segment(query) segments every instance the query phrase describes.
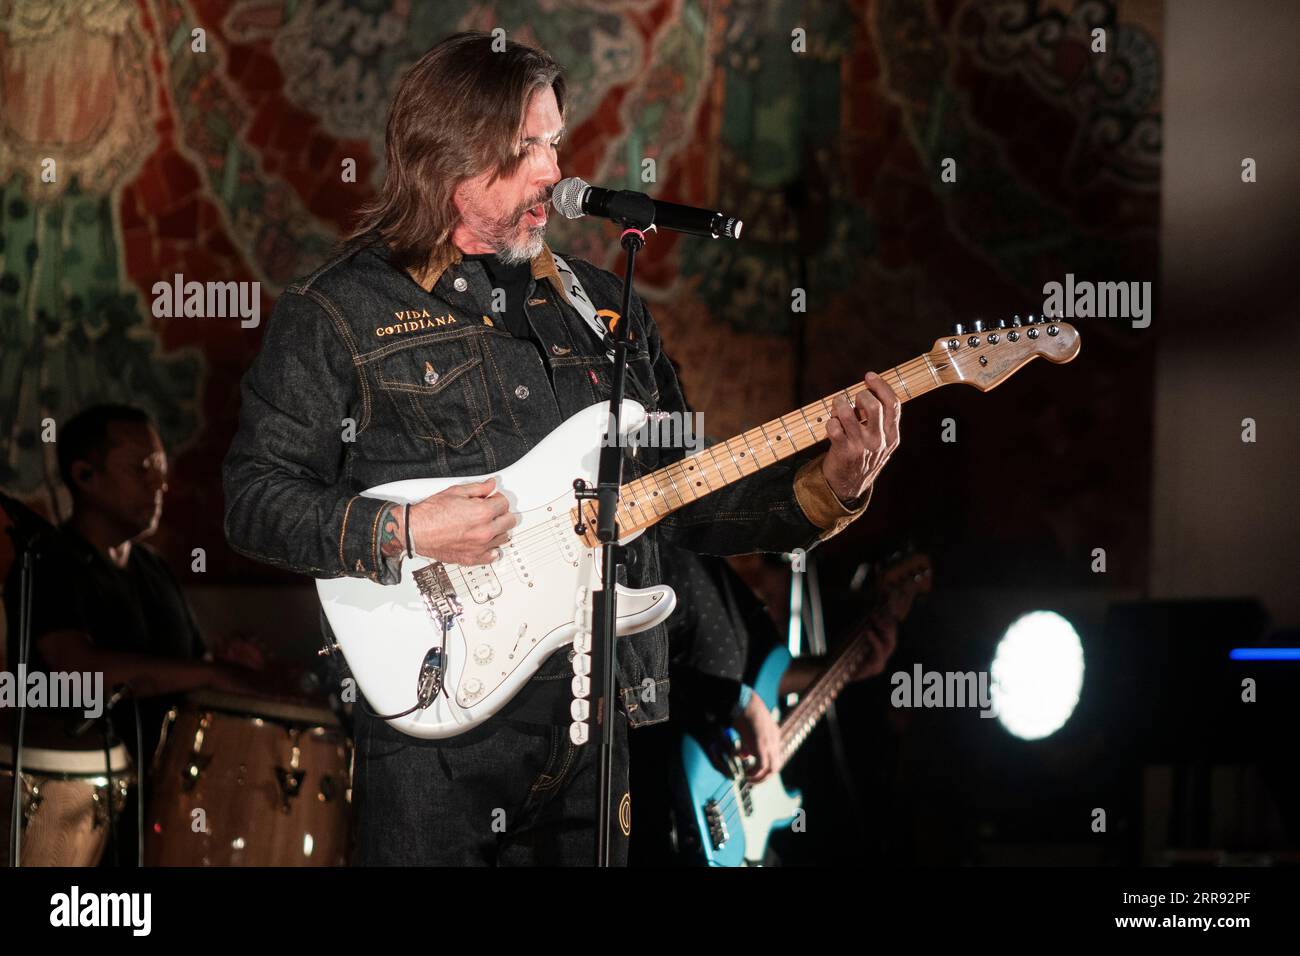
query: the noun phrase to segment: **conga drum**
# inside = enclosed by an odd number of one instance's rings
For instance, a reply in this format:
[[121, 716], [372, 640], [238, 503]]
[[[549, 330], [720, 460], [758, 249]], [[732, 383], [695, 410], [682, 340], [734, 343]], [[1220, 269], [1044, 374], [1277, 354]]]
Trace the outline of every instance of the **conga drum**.
[[203, 691], [190, 695], [168, 714], [153, 774], [146, 821], [146, 865], [154, 866], [346, 866], [350, 849], [351, 821], [351, 747], [335, 715], [327, 709], [293, 701], [236, 696]]
[[[75, 739], [62, 733], [50, 733], [29, 724], [25, 736], [21, 765], [22, 809], [21, 866], [95, 867], [100, 863], [109, 839], [110, 817], [115, 821], [121, 813], [134, 777], [127, 749], [119, 743], [106, 752], [98, 731]], [[14, 776], [12, 739], [8, 736], [0, 744], [0, 811], [3, 815], [3, 831], [0, 835], [0, 865], [8, 865]]]

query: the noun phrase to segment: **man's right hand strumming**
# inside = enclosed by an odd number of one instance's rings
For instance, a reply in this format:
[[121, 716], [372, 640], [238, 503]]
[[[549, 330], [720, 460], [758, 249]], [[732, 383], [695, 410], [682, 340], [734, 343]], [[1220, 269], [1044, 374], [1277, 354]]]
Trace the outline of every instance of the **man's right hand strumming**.
[[[464, 566], [488, 564], [500, 558], [500, 549], [509, 539], [509, 533], [521, 520], [519, 515], [510, 512], [507, 498], [495, 488], [495, 477], [483, 481], [453, 486], [410, 506], [411, 544], [415, 553], [444, 562]], [[387, 557], [395, 559], [406, 552], [405, 506], [394, 504], [385, 513], [381, 522], [382, 529], [381, 548]]]

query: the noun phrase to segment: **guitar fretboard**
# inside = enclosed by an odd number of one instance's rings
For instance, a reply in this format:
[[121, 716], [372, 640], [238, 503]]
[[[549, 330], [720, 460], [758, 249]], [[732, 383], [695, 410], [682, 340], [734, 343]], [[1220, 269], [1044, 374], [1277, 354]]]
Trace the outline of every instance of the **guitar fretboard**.
[[[616, 518], [621, 536], [651, 526], [680, 508], [827, 439], [826, 427], [832, 415], [832, 403], [839, 394], [849, 398], [866, 387], [860, 382], [826, 396], [789, 413], [624, 484], [620, 492], [620, 503]], [[879, 374], [903, 403], [944, 384], [938, 373], [948, 365], [941, 355], [925, 354]], [[595, 528], [596, 501], [588, 500], [583, 503], [583, 514], [590, 528]]]
[[863, 661], [869, 650], [865, 634], [860, 627], [857, 635], [836, 650], [830, 662], [794, 708], [780, 723], [783, 757], [788, 760], [801, 745]]

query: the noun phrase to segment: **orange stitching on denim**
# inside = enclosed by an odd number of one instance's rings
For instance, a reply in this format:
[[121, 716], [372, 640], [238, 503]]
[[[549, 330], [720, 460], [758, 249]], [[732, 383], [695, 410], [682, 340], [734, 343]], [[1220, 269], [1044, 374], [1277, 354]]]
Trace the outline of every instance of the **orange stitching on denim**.
[[[566, 748], [566, 752], [564, 762], [553, 775], [543, 772], [530, 790], [530, 799], [539, 791], [552, 789], [563, 779], [568, 769], [572, 763], [573, 757], [577, 750], [566, 733], [562, 729], [554, 728], [559, 733]], [[552, 757], [555, 752], [552, 748]], [[551, 760], [548, 759], [548, 767]]]
[[377, 574], [379, 565], [377, 546], [378, 525], [381, 517], [387, 509], [386, 505], [379, 509], [376, 513], [372, 527], [372, 567]]
[[344, 554], [344, 540], [346, 532], [346, 527], [349, 516], [352, 503], [357, 500], [360, 496], [353, 496], [349, 501], [348, 501], [342, 521], [339, 538], [339, 546], [338, 551], [339, 555], [340, 565], [345, 575], [349, 572]]
[[362, 399], [362, 420], [358, 432], [364, 432], [369, 423], [371, 408], [369, 387], [360, 363], [360, 356], [347, 325], [331, 300], [319, 292], [305, 286], [302, 293], [317, 303], [330, 317], [337, 331], [351, 354], [354, 368], [358, 377]]

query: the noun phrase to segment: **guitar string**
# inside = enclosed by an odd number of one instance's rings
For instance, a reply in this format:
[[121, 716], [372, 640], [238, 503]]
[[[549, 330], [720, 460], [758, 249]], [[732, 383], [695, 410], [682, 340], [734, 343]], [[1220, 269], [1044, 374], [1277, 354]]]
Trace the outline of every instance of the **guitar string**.
[[[748, 472], [733, 459], [729, 446], [734, 439], [716, 445], [690, 456], [685, 457], [630, 481], [624, 485], [624, 490], [636, 483], [646, 483], [647, 479], [659, 476], [666, 476], [679, 500], [679, 504], [670, 506], [668, 511], [662, 512], [655, 509], [654, 504], [636, 504], [635, 489], [628, 496], [628, 500], [620, 504], [620, 511], [624, 511], [635, 521], [646, 521], [651, 524], [657, 519], [665, 516], [678, 508], [683, 507], [717, 489], [710, 487], [704, 492], [687, 499], [677, 487], [677, 479], [681, 479], [689, 487], [691, 483], [686, 476], [686, 470], [683, 463], [699, 458], [699, 473], [705, 480], [706, 486], [708, 475], [707, 468], [711, 465], [713, 470], [723, 479], [723, 487], [740, 480], [789, 456], [778, 455], [771, 449], [774, 461], [764, 464], [761, 460], [761, 455], [754, 453], [754, 443], [745, 442], [745, 449], [749, 452], [751, 461], [759, 462], [758, 468]], [[799, 434], [800, 430], [799, 425], [807, 432], [806, 438], [812, 440], [807, 447], [825, 439], [824, 433], [820, 437], [807, 419], [804, 409], [816, 405], [826, 406], [832, 396], [827, 396], [820, 400], [774, 420], [785, 429], [777, 432], [777, 441], [790, 436], [796, 441], [804, 440], [805, 436]], [[905, 376], [899, 376], [904, 382], [908, 378], [922, 378], [929, 389], [937, 384], [929, 374], [929, 368], [943, 368], [944, 362], [937, 366], [930, 362], [926, 367], [924, 377], [919, 368], [910, 369]], [[523, 533], [520, 538], [511, 541], [517, 541], [516, 550], [536, 540], [538, 532], [549, 533], [550, 529], [541, 526]], [[662, 486], [662, 477], [658, 477], [651, 486], [644, 489], [650, 496], [666, 502], [670, 500], [670, 496], [666, 493], [661, 496], [657, 486]], [[786, 424], [784, 420], [796, 414], [800, 415], [804, 420], [793, 428]], [[903, 364], [897, 368], [902, 369], [910, 365], [926, 364], [924, 356]], [[773, 423], [769, 422], [757, 427], [766, 443], [770, 445], [772, 441], [768, 438], [764, 427]], [[719, 449], [726, 451], [733, 460], [730, 464], [719, 454]], [[841, 390], [846, 396], [853, 386]], [[634, 510], [640, 512], [639, 518], [634, 514]], [[675, 468], [677, 475], [672, 474]], [[911, 389], [907, 389], [910, 395]]]
[[[773, 460], [765, 464], [761, 460], [761, 455], [754, 452], [755, 443], [745, 442], [745, 449], [749, 452], [751, 460], [759, 462], [758, 468], [748, 472], [733, 460], [730, 464], [718, 454], [720, 449], [731, 453], [730, 445], [734, 438], [692, 455], [685, 457], [625, 483], [624, 488], [636, 483], [643, 483], [656, 476], [666, 476], [677, 493], [679, 504], [671, 507], [668, 512], [651, 511], [655, 517], [662, 517], [674, 510], [685, 506], [717, 489], [709, 488], [702, 494], [696, 495], [688, 500], [676, 487], [675, 478], [681, 478], [689, 487], [683, 463], [699, 458], [700, 475], [707, 479], [708, 475], [706, 469], [710, 465], [715, 472], [722, 477], [725, 486], [740, 480], [788, 457], [779, 455], [772, 448]], [[806, 439], [811, 439], [809, 445], [825, 440], [824, 428], [820, 436], [807, 419], [805, 409], [817, 405], [826, 406], [833, 401], [833, 396], [842, 393], [847, 396], [853, 386], [849, 386], [819, 400], [757, 427], [765, 442], [771, 445], [764, 427], [775, 423], [780, 424], [783, 430], [776, 432], [778, 441], [791, 436], [796, 442], [806, 438], [800, 434], [800, 424], [807, 433]], [[927, 380], [927, 390], [940, 384], [929, 375], [930, 368], [937, 370], [947, 365], [943, 361], [937, 365], [926, 361], [928, 356], [921, 356], [885, 372], [897, 372], [907, 368], [906, 374], [898, 376], [905, 384], [908, 378]], [[518, 550], [537, 540], [539, 535], [547, 535], [552, 530], [543, 525], [522, 533], [520, 537], [512, 540]], [[634, 508], [641, 512], [641, 520], [646, 519], [646, 505], [634, 505], [636, 498], [631, 498], [620, 506], [620, 510], [625, 509], [630, 516]], [[804, 421], [791, 428], [784, 421], [794, 415], [800, 415]], [[651, 495], [667, 502], [668, 495], [660, 497], [656, 489]], [[735, 438], [738, 438], [755, 429], [750, 429]], [[655, 484], [662, 484], [662, 478], [656, 480]], [[671, 474], [676, 467], [677, 475]]]
[[[861, 660], [865, 645], [859, 635], [871, 617], [869, 612], [854, 627], [855, 636], [841, 649], [836, 652], [834, 659], [817, 678], [812, 692], [805, 695], [782, 721], [779, 727], [782, 744], [783, 763], [794, 753], [825, 713], [824, 698], [828, 704], [849, 681], [845, 671], [852, 672]], [[738, 788], [742, 796], [754, 787], [747, 779], [736, 785], [734, 779], [723, 782], [709, 798], [725, 815], [736, 816], [742, 812], [736, 805]]]
[[[689, 501], [676, 487], [675, 478], [686, 478], [683, 463], [698, 458], [700, 462], [700, 476], [707, 478], [706, 466], [710, 465], [724, 479], [723, 487], [778, 462], [788, 456], [778, 455], [772, 448], [773, 461], [763, 465], [760, 455], [754, 453], [755, 443], [746, 441], [744, 445], [752, 461], [759, 461], [759, 466], [749, 473], [733, 460], [729, 468], [727, 461], [719, 457], [719, 449], [727, 451], [730, 456], [733, 438], [641, 476], [625, 484], [624, 488], [635, 483], [645, 483], [647, 479], [656, 478], [655, 485], [661, 485], [662, 479], [655, 476], [666, 476], [677, 493], [680, 503], [665, 512], [655, 511], [652, 506], [634, 504], [635, 497], [619, 507], [635, 520], [646, 521], [646, 508], [650, 506], [653, 517], [649, 523], [718, 489], [708, 488], [704, 493], [695, 495]], [[951, 365], [945, 354], [932, 357], [933, 353], [926, 353], [878, 374], [883, 378], [893, 372], [908, 394], [901, 397], [904, 402], [943, 383], [933, 374]], [[826, 406], [833, 401], [833, 395], [843, 394], [848, 397], [851, 388], [858, 387], [856, 383], [768, 422], [755, 427], [766, 444], [772, 445], [765, 428], [775, 422], [783, 428], [776, 432], [778, 442], [786, 437], [795, 436], [795, 441], [800, 440], [798, 422], [793, 429], [784, 420], [796, 414], [803, 418], [802, 427], [806, 430], [810, 445], [825, 440], [824, 428], [820, 436], [808, 421], [805, 410], [814, 406]], [[537, 532], [547, 533], [549, 529], [540, 526], [522, 534], [516, 549], [535, 541]], [[924, 387], [918, 387], [914, 396], [909, 380], [915, 385], [918, 380]], [[656, 489], [650, 496], [668, 501], [666, 494], [661, 499]], [[639, 520], [632, 515], [633, 508], [641, 512]], [[736, 437], [742, 437], [756, 429], [752, 428]], [[677, 476], [671, 472], [677, 468]]]
[[[724, 781], [710, 796], [710, 800], [723, 814], [727, 820], [737, 819], [744, 813], [738, 803], [755, 785], [747, 779], [737, 783], [734, 778]], [[824, 711], [820, 711], [810, 720], [806, 718], [795, 720], [807, 702], [812, 700], [812, 696], [806, 696], [789, 714], [789, 723], [783, 720], [780, 730], [798, 727], [788, 740], [782, 735], [782, 745], [783, 763], [802, 743], [803, 739], [821, 717]], [[831, 664], [819, 680], [844, 668], [852, 655], [846, 650]], [[823, 691], [818, 697], [825, 696]]]
[[[566, 560], [561, 552], [562, 544], [553, 537], [557, 529], [548, 520], [510, 540], [512, 558], [520, 558], [533, 567], [540, 569], [559, 560]], [[651, 524], [675, 510], [703, 497], [699, 495], [689, 501], [677, 489], [671, 471], [675, 466], [683, 479], [685, 475], [681, 465], [686, 459], [681, 459], [662, 468], [632, 481], [639, 482], [656, 475], [667, 474], [679, 499], [683, 502], [663, 513], [652, 510], [654, 506], [624, 505], [631, 517], [633, 507], [641, 512], [641, 520], [646, 521], [646, 507], [651, 508], [654, 517], [646, 523]], [[929, 372], [931, 368], [938, 370], [947, 364], [943, 362], [937, 363], [927, 362], [928, 355], [913, 359], [889, 371], [907, 370], [902, 379], [921, 377], [923, 365], [926, 389], [942, 384]], [[725, 459], [719, 458], [716, 445], [689, 458], [708, 456], [712, 459], [712, 465], [724, 481], [723, 487], [748, 476], [741, 467], [733, 461], [730, 469]], [[504, 583], [527, 584], [513, 560], [509, 560], [504, 557], [491, 566], [497, 578]], [[808, 437], [820, 441], [808, 420], [803, 408], [813, 406], [826, 406], [833, 396], [826, 396], [821, 399], [784, 416], [776, 421], [780, 422], [785, 430], [778, 433], [778, 440], [797, 431], [785, 425], [783, 419], [798, 413], [803, 419], [803, 427], [808, 431]], [[745, 446], [754, 461], [761, 461], [753, 451], [753, 445], [746, 441]], [[452, 566], [461, 573], [462, 581], [465, 581], [466, 567], [485, 567], [480, 566]], [[763, 426], [759, 426], [759, 432], [767, 443], [771, 443]], [[843, 393], [847, 396], [853, 385], [831, 395]], [[706, 476], [705, 467], [706, 462], [702, 462], [700, 474]], [[774, 453], [773, 464], [783, 459]], [[735, 470], [736, 477], [731, 477], [728, 470]], [[710, 487], [705, 494], [718, 490]], [[758, 470], [769, 466], [760, 463]], [[629, 497], [629, 502], [634, 502], [637, 498]], [[466, 591], [473, 591], [466, 583]]]
[[[564, 558], [561, 543], [553, 538], [556, 528], [547, 521], [510, 541], [513, 553], [539, 569]], [[916, 394], [921, 394], [943, 384], [935, 373], [950, 365], [944, 356], [932, 362], [928, 353], [886, 371], [882, 377], [891, 372], [895, 374], [907, 394], [901, 397], [902, 402], [915, 397], [907, 382], [919, 379], [922, 387], [918, 387]], [[798, 430], [786, 424], [785, 419], [797, 414], [803, 419], [802, 424], [812, 445], [825, 439], [824, 432], [820, 437], [807, 418], [806, 409], [826, 406], [833, 401], [833, 395], [842, 393], [848, 398], [856, 383], [776, 419], [783, 429], [777, 432], [777, 440], [796, 434]], [[663, 513], [655, 512], [652, 506], [632, 504], [637, 499], [630, 497], [626, 512], [631, 516], [633, 507], [641, 512], [641, 521], [646, 519], [646, 508], [650, 507], [654, 516], [648, 524], [705, 495], [697, 495], [688, 502], [676, 486], [671, 470], [675, 466], [680, 477], [685, 478], [685, 471], [681, 465], [685, 458], [633, 480], [639, 482], [652, 477], [666, 475], [677, 494], [680, 504]], [[719, 446], [714, 445], [692, 457], [701, 457], [701, 476], [707, 477], [703, 455], [708, 455], [713, 468], [723, 479], [723, 487], [748, 476], [733, 457], [731, 465], [736, 477], [730, 477], [727, 461], [718, 457]], [[524, 581], [514, 562], [506, 561], [504, 569], [497, 568], [494, 572], [498, 579], [519, 584], [530, 583]], [[744, 445], [752, 460], [760, 461], [758, 471], [787, 457], [776, 454], [773, 448], [773, 461], [765, 465], [761, 463], [761, 458], [754, 453], [752, 444], [746, 439]], [[454, 566], [467, 593], [472, 594], [473, 589], [468, 585], [465, 567]], [[765, 428], [770, 422], [756, 427], [766, 444], [772, 445]], [[704, 494], [720, 489], [709, 487]], [[720, 444], [728, 446], [733, 439]], [[749, 428], [742, 436], [754, 430]], [[731, 456], [731, 449], [727, 446], [726, 450]]]

